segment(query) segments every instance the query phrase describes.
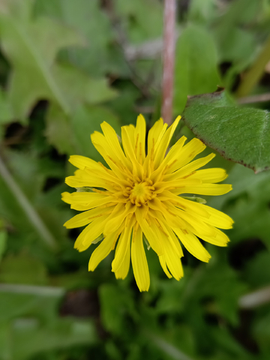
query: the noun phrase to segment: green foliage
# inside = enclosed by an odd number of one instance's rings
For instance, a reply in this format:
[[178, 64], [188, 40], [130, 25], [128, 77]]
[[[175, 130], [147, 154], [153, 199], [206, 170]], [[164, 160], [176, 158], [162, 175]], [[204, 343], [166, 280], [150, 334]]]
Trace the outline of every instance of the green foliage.
[[[270, 356], [269, 298], [265, 305], [242, 308], [244, 296], [254, 292], [259, 302], [258, 290], [269, 287], [270, 277], [270, 212], [270, 171], [255, 174], [252, 170], [217, 156], [212, 162], [213, 166], [226, 168], [230, 173], [226, 182], [233, 184], [233, 191], [223, 196], [206, 200], [208, 204], [229, 214], [235, 221], [234, 228], [227, 233], [231, 241], [225, 249], [205, 244], [212, 256], [209, 264], [202, 264], [186, 252], [183, 261], [185, 276], [179, 282], [165, 278], [154, 252], [150, 250], [147, 254], [151, 276], [151, 286], [148, 293], [138, 293], [131, 271], [127, 279], [115, 281], [110, 270], [111, 258], [105, 259], [92, 274], [87, 272], [87, 263], [93, 247], [81, 254], [72, 248], [79, 231], [66, 231], [62, 224], [74, 214], [60, 199], [61, 192], [69, 191], [63, 180], [75, 170], [68, 162], [69, 155], [79, 154], [103, 161], [90, 141], [90, 134], [99, 130], [103, 121], [110, 123], [119, 134], [121, 125], [134, 123], [139, 112], [145, 113], [149, 127], [160, 112], [160, 90], [162, 62], [160, 47], [163, 28], [163, 3], [158, 0], [115, 1], [83, 0], [0, 0], [0, 309], [0, 360], [60, 360], [117, 359], [138, 360], [142, 358], [158, 360], [170, 359], [191, 360], [268, 360]], [[233, 1], [191, 0], [178, 2], [175, 77], [174, 116], [182, 112], [189, 128], [210, 146], [206, 152], [216, 149], [227, 158], [244, 163], [258, 172], [269, 167], [268, 102], [256, 104], [254, 109], [238, 106], [219, 93], [200, 95], [214, 92], [218, 86], [225, 86], [229, 99], [235, 99], [238, 86], [245, 83], [244, 71], [265, 73], [262, 82], [255, 78], [254, 94], [269, 93], [269, 76], [256, 60], [265, 46], [270, 29], [270, 7], [268, 1], [238, 0]], [[183, 124], [179, 132], [191, 138], [193, 133]], [[184, 111], [188, 95], [192, 97]]]
[[270, 161], [269, 157], [270, 143], [269, 112], [257, 109], [243, 108], [231, 105], [226, 96], [226, 92], [215, 92], [217, 93], [207, 94], [190, 98], [184, 111], [183, 116], [187, 125], [193, 132], [199, 138], [210, 147], [216, 150], [227, 159], [240, 163], [252, 169], [257, 173], [270, 168]]
[[63, 319], [55, 317], [59, 301], [59, 294], [53, 295], [43, 293], [39, 295], [37, 287], [37, 294], [18, 294], [10, 292], [2, 293], [0, 300], [1, 306], [5, 311], [0, 318], [0, 357], [3, 359], [14, 359], [16, 360], [27, 359], [42, 352], [68, 348], [75, 344], [90, 344], [96, 342], [96, 336], [94, 326], [91, 321], [63, 318]]
[[6, 231], [0, 230], [0, 260], [1, 260], [6, 248], [7, 240], [7, 235]]
[[[9, 60], [12, 64], [13, 72], [9, 82], [9, 99], [14, 112], [14, 116], [24, 119], [27, 115], [30, 107], [34, 105], [37, 100], [46, 98], [55, 101], [67, 114], [70, 110], [70, 105], [61, 88], [61, 82], [57, 78], [57, 71], [53, 65], [57, 51], [63, 47], [77, 43], [80, 41], [79, 35], [75, 32], [50, 19], [40, 18], [39, 21], [33, 21], [31, 15], [31, 5], [32, 1], [25, 0], [22, 12], [17, 11], [18, 0], [13, 0], [4, 2], [5, 10], [1, 15], [0, 20], [0, 29], [2, 36], [2, 49]], [[58, 36], [54, 36], [57, 32]]]
[[217, 67], [217, 54], [214, 42], [210, 34], [204, 27], [192, 24], [191, 23], [183, 32], [177, 41], [176, 50], [175, 85], [175, 95], [174, 99], [175, 109], [174, 108], [175, 113], [181, 113], [183, 110], [186, 103], [187, 95], [195, 95], [214, 91], [220, 83], [220, 80]]
[[[131, 43], [137, 43], [158, 37], [162, 35], [163, 10], [162, 6], [158, 1], [152, 0], [145, 1], [143, 0], [139, 0], [135, 2], [128, 2], [124, 0], [116, 0], [116, 11], [119, 16], [123, 17], [124, 28], [127, 32], [128, 38]], [[151, 13], [151, 16], [148, 15]]]

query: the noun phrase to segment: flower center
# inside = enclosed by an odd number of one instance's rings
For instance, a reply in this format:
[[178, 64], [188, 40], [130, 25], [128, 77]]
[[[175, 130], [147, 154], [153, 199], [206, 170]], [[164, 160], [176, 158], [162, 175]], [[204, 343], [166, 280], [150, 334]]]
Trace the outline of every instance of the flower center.
[[144, 182], [136, 183], [135, 183], [132, 189], [131, 189], [129, 198], [132, 204], [134, 204], [138, 206], [144, 205], [156, 195], [153, 193], [155, 189], [152, 185], [152, 181], [150, 180]]

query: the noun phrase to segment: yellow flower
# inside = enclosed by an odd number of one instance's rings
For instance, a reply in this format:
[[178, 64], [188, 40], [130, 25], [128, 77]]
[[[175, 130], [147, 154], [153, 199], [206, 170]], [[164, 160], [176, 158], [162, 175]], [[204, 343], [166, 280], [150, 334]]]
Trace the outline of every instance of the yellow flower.
[[70, 162], [78, 168], [74, 176], [66, 177], [66, 183], [70, 186], [76, 188], [77, 192], [62, 194], [63, 200], [76, 210], [83, 211], [65, 223], [66, 229], [86, 226], [75, 242], [75, 248], [83, 252], [99, 237], [104, 238], [92, 254], [89, 263], [89, 271], [94, 271], [98, 264], [116, 247], [112, 270], [117, 278], [123, 279], [127, 276], [131, 261], [136, 282], [140, 291], [148, 291], [150, 284], [149, 270], [144, 247], [144, 242], [156, 252], [163, 270], [169, 278], [173, 277], [178, 280], [183, 276], [181, 260], [183, 254], [180, 242], [193, 255], [200, 260], [208, 262], [211, 257], [198, 238], [218, 246], [225, 246], [230, 239], [219, 229], [230, 229], [233, 223], [231, 218], [223, 213], [199, 202], [193, 201], [187, 194], [210, 195], [221, 195], [231, 191], [231, 184], [215, 184], [227, 178], [225, 170], [218, 168], [197, 170], [209, 162], [215, 155], [211, 154], [202, 158], [192, 160], [207, 147], [200, 140], [195, 138], [185, 145], [186, 137], [182, 137], [167, 151], [172, 136], [180, 120], [179, 116], [168, 129], [161, 118], [150, 130], [147, 139], [147, 152], [146, 148], [146, 122], [141, 114], [136, 125], [123, 126], [121, 130], [122, 144], [114, 130], [106, 121], [101, 124], [103, 134], [95, 132], [91, 136], [92, 142], [109, 167], [83, 156], [70, 156]]

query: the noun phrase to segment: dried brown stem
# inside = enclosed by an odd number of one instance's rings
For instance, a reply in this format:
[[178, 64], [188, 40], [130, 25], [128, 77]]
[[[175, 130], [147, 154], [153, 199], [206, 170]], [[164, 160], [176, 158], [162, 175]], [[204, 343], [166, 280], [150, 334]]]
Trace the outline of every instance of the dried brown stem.
[[164, 46], [163, 69], [163, 73], [162, 96], [162, 116], [164, 120], [167, 124], [171, 124], [172, 120], [173, 93], [174, 73], [175, 51], [175, 24], [176, 4], [176, 0], [165, 0], [164, 15]]

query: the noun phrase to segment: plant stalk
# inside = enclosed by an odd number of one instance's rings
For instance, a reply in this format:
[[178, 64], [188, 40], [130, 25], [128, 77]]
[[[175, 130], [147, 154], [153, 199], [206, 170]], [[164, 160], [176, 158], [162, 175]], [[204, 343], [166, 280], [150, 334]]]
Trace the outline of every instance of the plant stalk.
[[172, 121], [173, 105], [173, 93], [174, 75], [175, 53], [175, 36], [176, 0], [164, 0], [164, 45], [163, 68], [162, 91], [162, 115], [164, 122], [170, 125]]
[[254, 63], [252, 67], [248, 70], [244, 76], [242, 81], [237, 91], [237, 97], [244, 97], [251, 93], [252, 90], [261, 78], [264, 72], [266, 66], [270, 59], [270, 36], [269, 36], [262, 50], [257, 59]]

